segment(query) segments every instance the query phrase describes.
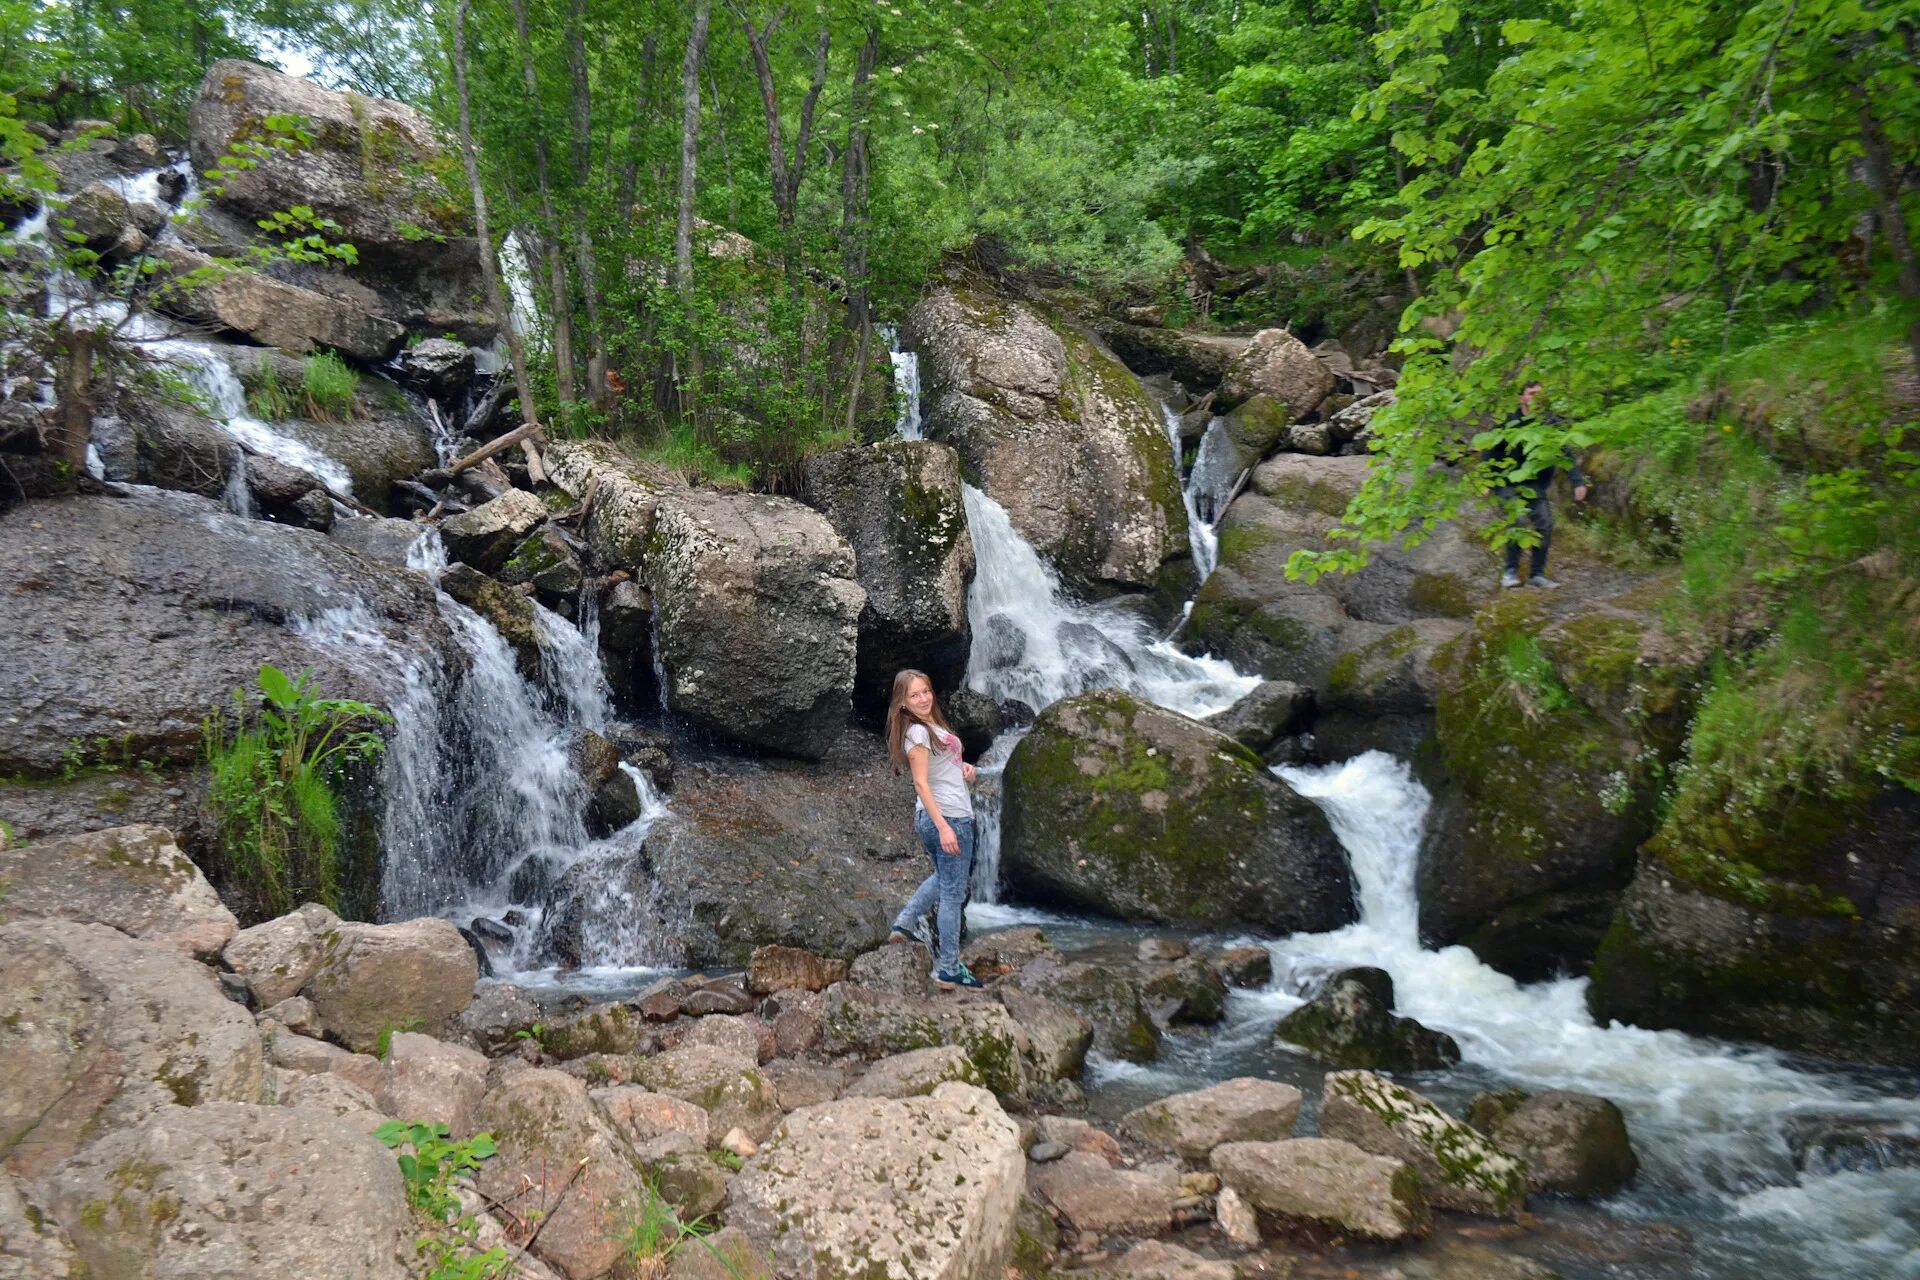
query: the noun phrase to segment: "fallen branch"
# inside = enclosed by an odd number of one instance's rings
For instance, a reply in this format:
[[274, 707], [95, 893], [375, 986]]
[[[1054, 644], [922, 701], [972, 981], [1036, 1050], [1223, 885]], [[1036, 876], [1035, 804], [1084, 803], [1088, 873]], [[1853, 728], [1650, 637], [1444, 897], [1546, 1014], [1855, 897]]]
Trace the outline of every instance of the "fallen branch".
[[[449, 475], [456, 475], [518, 444], [534, 440], [540, 431], [540, 424], [536, 421], [525, 423], [521, 426], [480, 447], [468, 455], [455, 461], [448, 469]], [[531, 446], [528, 450], [530, 474], [538, 460], [537, 450]], [[543, 467], [534, 478], [537, 482], [544, 481], [545, 477]]]

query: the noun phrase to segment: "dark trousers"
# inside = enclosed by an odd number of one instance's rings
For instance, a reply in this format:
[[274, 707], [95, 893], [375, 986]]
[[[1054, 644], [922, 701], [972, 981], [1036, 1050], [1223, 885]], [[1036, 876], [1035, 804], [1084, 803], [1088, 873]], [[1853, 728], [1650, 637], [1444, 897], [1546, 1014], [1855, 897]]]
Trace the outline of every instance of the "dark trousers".
[[[1552, 506], [1543, 488], [1529, 501], [1523, 518], [1539, 535], [1539, 542], [1531, 548], [1530, 577], [1544, 574], [1550, 546], [1554, 519]], [[1517, 543], [1509, 542], [1505, 548], [1505, 565], [1509, 572], [1518, 573], [1522, 548]], [[1519, 488], [1504, 486], [1495, 491], [1500, 498], [1510, 500], [1520, 497]]]

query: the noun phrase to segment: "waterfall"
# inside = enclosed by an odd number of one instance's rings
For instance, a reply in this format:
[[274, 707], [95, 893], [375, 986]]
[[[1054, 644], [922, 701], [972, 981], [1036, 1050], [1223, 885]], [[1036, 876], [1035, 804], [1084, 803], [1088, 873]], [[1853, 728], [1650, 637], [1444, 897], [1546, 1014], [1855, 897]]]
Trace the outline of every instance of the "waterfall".
[[[1205, 437], [1191, 472], [1182, 480], [1182, 500], [1188, 519], [1190, 549], [1199, 582], [1204, 582], [1216, 565], [1218, 542], [1215, 525], [1222, 512], [1223, 496], [1215, 496], [1208, 484], [1209, 471], [1201, 465], [1206, 459]], [[1176, 477], [1180, 475], [1183, 452], [1180, 435], [1180, 414], [1163, 400], [1158, 404], [1174, 455]]]
[[890, 326], [879, 326], [886, 341], [894, 376], [894, 390], [899, 406], [896, 423], [896, 434], [903, 440], [924, 439], [920, 400], [921, 391], [918, 353], [900, 349], [897, 330]]
[[[1559, 1088], [1605, 1095], [1626, 1111], [1644, 1169], [1626, 1203], [1656, 1217], [1683, 1211], [1728, 1223], [1711, 1231], [1715, 1264], [1737, 1264], [1717, 1274], [1920, 1275], [1920, 1169], [1796, 1174], [1789, 1152], [1789, 1129], [1796, 1118], [1840, 1115], [1889, 1121], [1920, 1133], [1920, 1103], [1895, 1080], [1868, 1073], [1819, 1072], [1770, 1050], [1731, 1046], [1674, 1032], [1595, 1024], [1585, 1008], [1585, 978], [1522, 986], [1480, 962], [1466, 947], [1424, 950], [1418, 940], [1415, 870], [1428, 797], [1406, 763], [1374, 751], [1333, 766], [1275, 768], [1276, 773], [1323, 808], [1350, 859], [1358, 892], [1359, 922], [1333, 933], [1295, 936], [1269, 944], [1277, 979], [1269, 991], [1239, 998], [1242, 1038], [1264, 1031], [1327, 971], [1359, 964], [1383, 968], [1393, 975], [1398, 1012], [1454, 1035], [1466, 1065], [1534, 1089]], [[1782, 1256], [1799, 1259], [1806, 1271], [1780, 1271]]]
[[172, 335], [167, 329], [157, 327], [146, 341], [146, 350], [173, 368], [199, 395], [210, 415], [233, 437], [254, 452], [312, 473], [340, 494], [352, 495], [351, 473], [332, 457], [279, 431], [249, 411], [244, 387], [220, 347]]

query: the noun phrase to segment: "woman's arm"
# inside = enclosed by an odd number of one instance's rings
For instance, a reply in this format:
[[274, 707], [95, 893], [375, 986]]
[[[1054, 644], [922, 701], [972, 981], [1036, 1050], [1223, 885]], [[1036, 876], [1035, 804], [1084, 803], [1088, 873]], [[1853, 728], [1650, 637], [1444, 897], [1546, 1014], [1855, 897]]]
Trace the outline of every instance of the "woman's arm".
[[936, 828], [942, 850], [949, 855], [958, 855], [960, 848], [957, 836], [938, 807], [932, 792], [929, 775], [930, 748], [916, 745], [909, 748], [907, 754], [915, 790], [925, 811]]

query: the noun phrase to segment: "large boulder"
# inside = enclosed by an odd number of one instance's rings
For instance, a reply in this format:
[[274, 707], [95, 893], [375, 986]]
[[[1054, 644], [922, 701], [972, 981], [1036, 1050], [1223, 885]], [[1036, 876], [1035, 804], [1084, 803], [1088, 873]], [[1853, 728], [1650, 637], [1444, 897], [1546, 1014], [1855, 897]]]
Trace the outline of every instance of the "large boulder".
[[1308, 1055], [1337, 1067], [1405, 1072], [1445, 1068], [1461, 1060], [1458, 1045], [1450, 1035], [1430, 1029], [1410, 1018], [1394, 1016], [1392, 976], [1380, 969], [1362, 968], [1336, 972], [1310, 1001], [1282, 1017], [1272, 1032], [1276, 1040], [1305, 1051]]
[[1493, 1094], [1477, 1096], [1469, 1110], [1469, 1120], [1503, 1148], [1526, 1162], [1528, 1191], [1591, 1198], [1610, 1196], [1630, 1183], [1638, 1171], [1638, 1162], [1621, 1108], [1603, 1097], [1561, 1090], [1550, 1090], [1537, 1094]]
[[164, 1107], [259, 1099], [264, 1061], [259, 1033], [245, 1009], [226, 998], [212, 971], [171, 947], [135, 940], [104, 925], [42, 920], [0, 924], [0, 968], [8, 977], [0, 987], [0, 1155], [11, 1170], [30, 1178], [43, 1174], [98, 1134], [134, 1125]]
[[675, 1097], [699, 1107], [708, 1115], [713, 1132], [720, 1135], [739, 1127], [757, 1142], [770, 1134], [782, 1115], [774, 1085], [759, 1071], [755, 1056], [703, 1044], [689, 1044], [640, 1061], [635, 1068], [635, 1082], [661, 1094]]
[[1091, 910], [1123, 920], [1211, 928], [1246, 928], [1270, 935], [1334, 929], [1354, 919], [1351, 878], [1343, 853], [1321, 811], [1271, 774], [1253, 752], [1204, 725], [1121, 692], [1101, 691], [1057, 702], [1044, 711], [1010, 757], [1005, 774], [1001, 861], [1011, 887], [1031, 900]]
[[[1026, 965], [1006, 986], [1041, 996], [1071, 1011], [1091, 1024], [1092, 1045], [1108, 1057], [1138, 1062], [1153, 1061], [1159, 1054], [1160, 1033], [1144, 1002], [1140, 985], [1130, 974], [1113, 966], [1090, 962], [1068, 961], [1057, 954], [1045, 955]], [[1018, 1011], [1018, 999], [1007, 1002], [1009, 1009]]]
[[1215, 1147], [1210, 1162], [1220, 1178], [1263, 1217], [1289, 1228], [1303, 1223], [1329, 1227], [1346, 1234], [1390, 1242], [1403, 1241], [1425, 1235], [1431, 1216], [1419, 1175], [1404, 1161], [1368, 1153], [1346, 1141], [1305, 1138], [1271, 1142], [1234, 1142]]
[[951, 1080], [980, 1085], [979, 1075], [965, 1051], [954, 1045], [941, 1045], [914, 1050], [880, 1059], [872, 1064], [864, 1075], [844, 1092], [843, 1097], [876, 1097], [899, 1098], [930, 1094], [939, 1085]]
[[1439, 1207], [1492, 1216], [1513, 1217], [1524, 1208], [1527, 1180], [1526, 1164], [1465, 1123], [1450, 1116], [1420, 1094], [1371, 1073], [1357, 1070], [1331, 1073], [1326, 1077], [1317, 1121], [1322, 1137], [1342, 1140], [1374, 1154], [1405, 1162], [1418, 1172], [1428, 1200]]
[[129, 826], [12, 848], [0, 847], [0, 883], [6, 886], [0, 905], [6, 919], [48, 918], [110, 925], [124, 933], [201, 958], [216, 956], [235, 934], [238, 924], [197, 868], [181, 851], [168, 830], [153, 826]]
[[1212, 335], [1109, 320], [1096, 321], [1096, 332], [1130, 370], [1143, 377], [1167, 373], [1197, 397], [1215, 388], [1224, 379], [1234, 361], [1236, 348]]
[[1095, 589], [1155, 587], [1169, 570], [1183, 572], [1189, 559], [1186, 519], [1171, 451], [1157, 411], [1127, 368], [1091, 340], [1025, 304], [966, 288], [941, 287], [916, 304], [905, 321], [904, 341], [922, 355], [922, 407], [927, 436], [954, 445], [967, 478], [1006, 508], [1015, 529], [1071, 581]]
[[850, 714], [859, 617], [867, 596], [855, 578], [854, 553], [824, 517], [791, 500], [764, 495], [681, 489], [662, 494], [642, 569], [655, 601], [659, 661], [664, 671], [668, 706], [694, 723], [746, 744], [808, 759], [824, 758]]
[[949, 447], [924, 441], [891, 440], [855, 449], [815, 455], [803, 463], [805, 501], [826, 516], [854, 550], [858, 579], [867, 596], [860, 615], [854, 697], [863, 714], [876, 718], [884, 713], [895, 672], [908, 666], [926, 670], [940, 689], [957, 688], [965, 671], [970, 641], [966, 592], [974, 571], [974, 554], [964, 509], [958, 455]]
[[338, 917], [323, 905], [309, 903], [290, 913], [241, 930], [226, 946], [221, 957], [226, 968], [245, 982], [249, 997], [256, 1008], [267, 1009], [299, 994], [329, 955], [341, 923]]
[[1028, 1077], [1037, 1082], [1078, 1079], [1093, 1041], [1094, 1029], [1092, 1021], [1064, 1003], [1007, 983], [997, 986], [995, 993], [1026, 1037], [1026, 1064]]
[[395, 1029], [438, 1034], [471, 1003], [479, 974], [476, 956], [455, 925], [440, 917], [427, 917], [385, 925], [345, 923], [320, 937], [326, 955], [306, 987], [320, 1024], [331, 1038], [358, 1050], [370, 1048]]
[[294, 354], [328, 348], [370, 364], [383, 361], [398, 349], [406, 331], [400, 324], [343, 300], [248, 269], [219, 264], [215, 258], [180, 244], [159, 245], [154, 256], [175, 283], [158, 297], [159, 308], [178, 318], [219, 327]]
[[523, 489], [509, 489], [498, 497], [446, 520], [440, 528], [450, 556], [486, 574], [497, 574], [519, 543], [547, 518], [547, 508], [536, 496]]
[[393, 1033], [382, 1066], [381, 1084], [376, 1096], [381, 1112], [391, 1116], [446, 1125], [454, 1139], [464, 1139], [475, 1132], [478, 1109], [486, 1091], [487, 1059], [477, 1051], [414, 1032]]
[[[257, 220], [298, 204], [339, 225], [332, 237], [354, 244], [359, 259], [353, 270], [321, 272], [323, 287], [345, 296], [359, 295], [369, 309], [411, 328], [437, 333], [452, 331], [467, 341], [487, 341], [494, 330], [480, 302], [479, 246], [472, 236], [462, 196], [446, 182], [458, 172], [425, 115], [397, 101], [331, 90], [255, 63], [229, 58], [209, 67], [189, 114], [192, 163], [203, 177], [227, 154], [250, 141], [269, 143], [251, 166], [226, 176], [209, 203], [217, 221], [249, 231]], [[306, 136], [292, 147], [273, 146], [271, 119], [304, 116]]]
[[89, 1275], [117, 1277], [194, 1277], [206, 1280], [248, 1280], [271, 1275], [323, 1275], [402, 1280], [409, 1276], [416, 1227], [398, 1166], [385, 1146], [318, 1109], [219, 1102], [191, 1108], [169, 1107], [140, 1124], [110, 1131], [47, 1179], [47, 1206], [66, 1228]]
[[1127, 1113], [1121, 1121], [1122, 1131], [1139, 1140], [1172, 1150], [1185, 1159], [1205, 1161], [1216, 1147], [1229, 1141], [1266, 1142], [1290, 1138], [1303, 1101], [1300, 1091], [1290, 1085], [1242, 1076], [1202, 1090], [1170, 1096]]
[[569, 1280], [592, 1280], [605, 1275], [624, 1250], [624, 1235], [649, 1193], [617, 1129], [591, 1101], [585, 1084], [559, 1071], [534, 1068], [507, 1075], [485, 1095], [478, 1124], [496, 1138], [498, 1153], [482, 1164], [474, 1180], [478, 1191], [522, 1220], [542, 1223], [532, 1253]]
[[1024, 1035], [1002, 1004], [989, 1000], [928, 999], [876, 991], [851, 983], [839, 983], [828, 990], [824, 1044], [830, 1053], [855, 1052], [873, 1060], [942, 1045], [958, 1046], [966, 1052], [984, 1086], [1006, 1099], [1017, 1100], [1025, 1093]]
[[1477, 614], [1465, 635], [1436, 658], [1436, 746], [1429, 779], [1438, 796], [1418, 863], [1422, 935], [1437, 944], [1464, 941], [1490, 963], [1527, 981], [1587, 967], [1633, 869], [1636, 852], [1654, 830], [1662, 790], [1683, 743], [1692, 702], [1693, 662], [1678, 656], [1657, 617], [1630, 606], [1633, 596], [1543, 603], [1544, 592], [1512, 593]]
[[999, 1280], [1014, 1247], [1016, 1214], [1026, 1186], [1018, 1128], [987, 1092], [966, 1084], [946, 1083], [925, 1098], [841, 1100], [795, 1112], [739, 1173], [729, 1191], [727, 1219], [773, 1257], [777, 1274], [802, 1280], [854, 1280], [858, 1277], [928, 1280]]
[[1230, 411], [1257, 395], [1272, 397], [1296, 420], [1316, 411], [1336, 386], [1335, 372], [1293, 335], [1283, 329], [1260, 330], [1235, 359], [1222, 380], [1215, 398], [1216, 411]]
[[237, 442], [209, 418], [192, 409], [147, 395], [124, 395], [120, 401], [119, 431], [102, 431], [106, 419], [95, 418], [94, 441], [100, 448], [106, 478], [189, 492], [220, 501], [227, 490], [232, 472], [242, 456]]

